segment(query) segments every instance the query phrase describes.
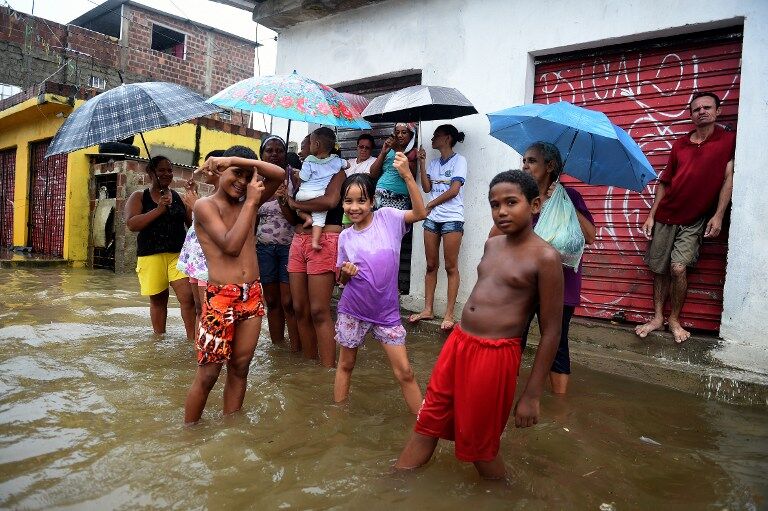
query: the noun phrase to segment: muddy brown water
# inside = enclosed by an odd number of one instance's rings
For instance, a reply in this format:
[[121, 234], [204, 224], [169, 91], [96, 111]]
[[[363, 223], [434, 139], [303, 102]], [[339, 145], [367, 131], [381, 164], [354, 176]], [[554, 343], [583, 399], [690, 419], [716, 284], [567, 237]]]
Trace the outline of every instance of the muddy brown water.
[[[138, 295], [135, 276], [74, 269], [0, 270], [0, 507], [14, 509], [468, 509], [674, 509], [765, 509], [768, 505], [768, 410], [724, 405], [663, 388], [576, 367], [568, 398], [543, 397], [541, 424], [525, 430], [507, 429], [501, 445], [511, 475], [507, 485], [479, 481], [472, 466], [455, 460], [451, 443], [441, 442], [430, 465], [412, 474], [391, 474], [390, 469], [413, 425], [381, 349], [370, 340], [358, 358], [349, 405], [341, 408], [331, 403], [333, 373], [271, 344], [264, 333], [254, 358], [244, 410], [235, 417], [221, 418], [221, 381], [212, 393], [202, 425], [183, 428], [183, 401], [195, 368], [193, 348], [184, 338], [178, 311], [169, 318], [169, 332], [162, 340], [151, 336], [146, 302]], [[441, 346], [440, 335], [411, 335], [409, 349], [422, 389]]]

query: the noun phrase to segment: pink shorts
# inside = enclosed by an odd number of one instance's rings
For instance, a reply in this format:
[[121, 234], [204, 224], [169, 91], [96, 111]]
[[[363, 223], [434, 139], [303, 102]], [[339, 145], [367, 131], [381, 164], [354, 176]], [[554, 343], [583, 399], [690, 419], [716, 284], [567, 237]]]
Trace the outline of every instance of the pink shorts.
[[374, 338], [383, 344], [394, 345], [405, 345], [406, 335], [406, 331], [402, 324], [391, 326], [384, 326], [361, 320], [345, 313], [338, 313], [336, 325], [336, 340], [339, 345], [352, 349], [357, 348], [363, 344], [365, 336], [369, 331], [372, 331]]
[[190, 284], [196, 285], [199, 287], [206, 288], [207, 286], [207, 281], [202, 280], [191, 277], [189, 277], [189, 280]]
[[320, 239], [321, 250], [317, 251], [312, 248], [312, 238], [310, 233], [294, 234], [290, 248], [287, 269], [288, 273], [305, 273], [309, 275], [317, 275], [327, 273], [335, 273], [337, 269], [336, 264], [339, 233], [329, 232], [323, 232]]

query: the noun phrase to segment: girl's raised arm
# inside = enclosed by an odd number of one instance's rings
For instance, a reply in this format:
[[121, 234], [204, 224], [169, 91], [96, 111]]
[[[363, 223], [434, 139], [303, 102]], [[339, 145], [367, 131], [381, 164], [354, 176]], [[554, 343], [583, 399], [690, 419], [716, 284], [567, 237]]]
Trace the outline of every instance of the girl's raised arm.
[[394, 165], [407, 187], [412, 204], [412, 209], [405, 212], [404, 221], [409, 224], [424, 220], [427, 216], [427, 212], [419, 189], [411, 172], [408, 159], [403, 152], [396, 153]]

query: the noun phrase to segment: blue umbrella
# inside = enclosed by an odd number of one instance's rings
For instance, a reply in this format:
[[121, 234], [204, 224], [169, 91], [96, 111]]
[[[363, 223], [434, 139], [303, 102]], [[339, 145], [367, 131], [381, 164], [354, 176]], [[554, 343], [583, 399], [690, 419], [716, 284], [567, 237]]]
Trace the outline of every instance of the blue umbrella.
[[569, 175], [589, 184], [615, 186], [641, 192], [651, 180], [656, 179], [657, 175], [639, 146], [626, 132], [611, 122], [605, 114], [574, 105], [564, 101], [547, 105], [541, 104], [532, 104], [515, 107], [488, 114], [491, 128], [490, 134], [513, 148], [521, 155], [533, 142], [542, 141], [553, 143], [561, 152], [565, 163], [564, 170]]
[[66, 120], [54, 137], [47, 152], [46, 157], [108, 142], [118, 141], [138, 133], [182, 123], [192, 119], [219, 112], [221, 108], [205, 102], [205, 98], [181, 85], [164, 82], [143, 82], [145, 83], [124, 84], [103, 93], [87, 101], [73, 112]]

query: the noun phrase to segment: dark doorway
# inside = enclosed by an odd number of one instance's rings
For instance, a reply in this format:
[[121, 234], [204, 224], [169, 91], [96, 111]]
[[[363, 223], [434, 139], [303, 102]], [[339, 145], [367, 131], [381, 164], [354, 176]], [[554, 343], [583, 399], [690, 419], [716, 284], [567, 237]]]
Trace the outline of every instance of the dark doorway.
[[[381, 95], [415, 85], [421, 84], [421, 72], [419, 71], [400, 76], [383, 78], [376, 78], [352, 84], [343, 85], [335, 87], [339, 92], [344, 92], [362, 96], [370, 100]], [[363, 133], [370, 133], [375, 138], [375, 147], [373, 156], [377, 156], [384, 141], [393, 131], [394, 123], [372, 123], [372, 130], [361, 130], [341, 128], [337, 129], [337, 140], [341, 149], [342, 157], [346, 159], [357, 157], [356, 141], [358, 136]], [[399, 289], [401, 294], [408, 294], [410, 290], [410, 266], [413, 242], [412, 230], [410, 230], [403, 239], [401, 247], [401, 256], [399, 274]]]

